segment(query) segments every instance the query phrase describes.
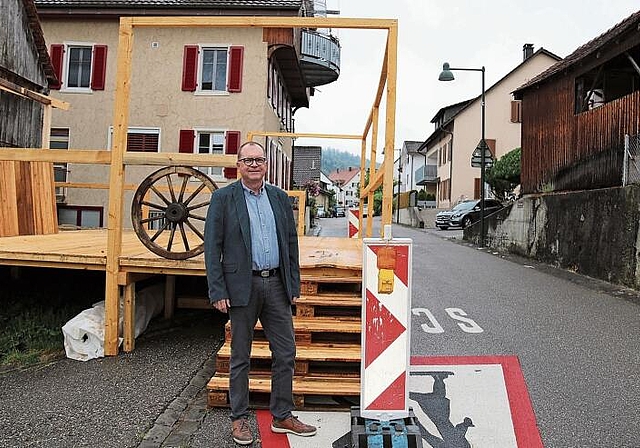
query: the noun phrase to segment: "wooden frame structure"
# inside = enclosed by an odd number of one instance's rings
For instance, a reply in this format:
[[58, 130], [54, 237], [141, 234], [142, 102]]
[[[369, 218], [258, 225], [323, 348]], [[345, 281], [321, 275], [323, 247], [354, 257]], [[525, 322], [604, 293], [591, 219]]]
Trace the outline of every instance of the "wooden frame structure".
[[[107, 227], [105, 307], [105, 332], [104, 355], [116, 355], [118, 351], [118, 331], [120, 287], [124, 287], [125, 350], [133, 349], [131, 333], [133, 322], [133, 295], [136, 275], [144, 275], [145, 270], [138, 273], [121, 270], [121, 257], [123, 253], [123, 224], [122, 220], [125, 185], [125, 170], [127, 165], [142, 165], [175, 166], [179, 165], [235, 167], [236, 157], [232, 155], [217, 155], [170, 153], [147, 154], [126, 152], [133, 50], [134, 29], [140, 27], [211, 27], [234, 28], [246, 27], [277, 28], [331, 28], [377, 30], [388, 30], [386, 46], [378, 88], [372, 108], [361, 135], [270, 133], [253, 132], [249, 136], [262, 135], [289, 137], [341, 138], [358, 139], [362, 140], [361, 165], [361, 179], [365, 179], [367, 139], [371, 130], [369, 184], [361, 189], [360, 198], [367, 198], [369, 204], [373, 204], [373, 193], [381, 184], [383, 188], [382, 225], [391, 223], [393, 187], [393, 159], [395, 130], [398, 22], [394, 19], [314, 18], [303, 17], [124, 17], [120, 18], [116, 87], [113, 123], [113, 140], [111, 150], [85, 150], [79, 149], [63, 151], [21, 148], [0, 151], [0, 160], [18, 160], [110, 165], [108, 222]], [[385, 87], [386, 93], [384, 131], [384, 161], [380, 170], [376, 170], [375, 165], [378, 136], [378, 120]], [[372, 219], [369, 213], [366, 235], [372, 236]], [[161, 268], [158, 273], [166, 273]]]

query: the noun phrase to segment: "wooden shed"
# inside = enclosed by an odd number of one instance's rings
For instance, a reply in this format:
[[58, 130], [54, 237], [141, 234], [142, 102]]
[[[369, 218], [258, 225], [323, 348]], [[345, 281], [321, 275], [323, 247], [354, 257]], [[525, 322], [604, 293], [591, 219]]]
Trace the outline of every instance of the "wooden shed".
[[522, 99], [522, 192], [526, 194], [556, 191], [570, 191], [621, 186], [625, 134], [634, 135], [640, 132], [640, 18], [639, 10], [603, 34], [580, 47], [571, 54], [515, 91], [516, 99]]
[[[48, 146], [50, 108], [61, 103], [47, 97], [49, 81], [56, 81], [33, 0], [3, 0], [0, 9], [0, 147], [39, 148]], [[48, 162], [20, 161], [0, 161], [0, 236], [45, 234], [57, 232], [57, 225], [52, 163]]]

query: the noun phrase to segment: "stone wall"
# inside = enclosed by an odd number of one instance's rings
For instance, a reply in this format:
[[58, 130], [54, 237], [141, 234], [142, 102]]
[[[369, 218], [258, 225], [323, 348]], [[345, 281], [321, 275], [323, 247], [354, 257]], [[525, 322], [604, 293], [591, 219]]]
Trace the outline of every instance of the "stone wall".
[[[486, 245], [495, 249], [529, 257], [589, 276], [640, 289], [640, 235], [639, 231], [640, 215], [640, 186], [632, 185], [625, 187], [529, 196], [522, 198], [502, 211], [487, 218], [486, 223], [487, 230]], [[476, 224], [464, 230], [464, 239], [478, 243], [480, 225]]]

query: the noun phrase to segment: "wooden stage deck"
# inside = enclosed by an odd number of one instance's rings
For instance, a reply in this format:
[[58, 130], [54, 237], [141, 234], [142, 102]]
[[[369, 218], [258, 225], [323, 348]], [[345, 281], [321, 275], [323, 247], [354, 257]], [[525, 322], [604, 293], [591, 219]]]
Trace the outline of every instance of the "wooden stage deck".
[[[92, 230], [62, 231], [56, 234], [6, 237], [0, 238], [0, 264], [7, 265], [76, 269], [105, 270], [107, 254], [107, 231], [104, 229]], [[170, 260], [154, 254], [143, 245], [133, 231], [124, 231], [122, 241], [122, 254], [119, 259], [120, 270], [124, 272], [154, 274], [189, 275], [205, 275], [204, 256], [200, 255], [187, 260]], [[305, 237], [300, 237], [300, 261], [302, 270], [328, 269], [332, 268], [362, 270], [361, 240], [331, 237]]]
[[[39, 267], [64, 269], [97, 270], [107, 271], [107, 229], [61, 231], [56, 234], [0, 237], [0, 265]], [[170, 317], [176, 302], [174, 296], [175, 276], [206, 276], [203, 254], [187, 260], [169, 260], [153, 253], [142, 244], [133, 230], [123, 232], [121, 253], [118, 270], [118, 284], [124, 288], [123, 347], [125, 351], [133, 350], [135, 343], [134, 333], [135, 313], [135, 282], [153, 275], [165, 275], [167, 284], [165, 295], [165, 316]], [[361, 240], [331, 237], [305, 237], [300, 237], [300, 255], [302, 288], [308, 293], [317, 291], [317, 281], [330, 281], [335, 278], [360, 282], [362, 265]]]

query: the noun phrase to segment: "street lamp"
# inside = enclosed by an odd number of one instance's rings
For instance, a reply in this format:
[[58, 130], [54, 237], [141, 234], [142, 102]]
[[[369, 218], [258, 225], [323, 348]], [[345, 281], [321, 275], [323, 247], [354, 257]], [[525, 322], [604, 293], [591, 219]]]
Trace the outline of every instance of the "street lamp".
[[439, 81], [452, 81], [455, 79], [452, 71], [479, 71], [482, 75], [481, 111], [481, 139], [477, 148], [481, 150], [481, 159], [480, 163], [481, 173], [481, 201], [480, 220], [481, 226], [479, 246], [484, 248], [485, 232], [485, 154], [487, 147], [485, 139], [485, 67], [479, 68], [452, 68], [446, 61], [443, 65], [443, 69], [438, 78]]

